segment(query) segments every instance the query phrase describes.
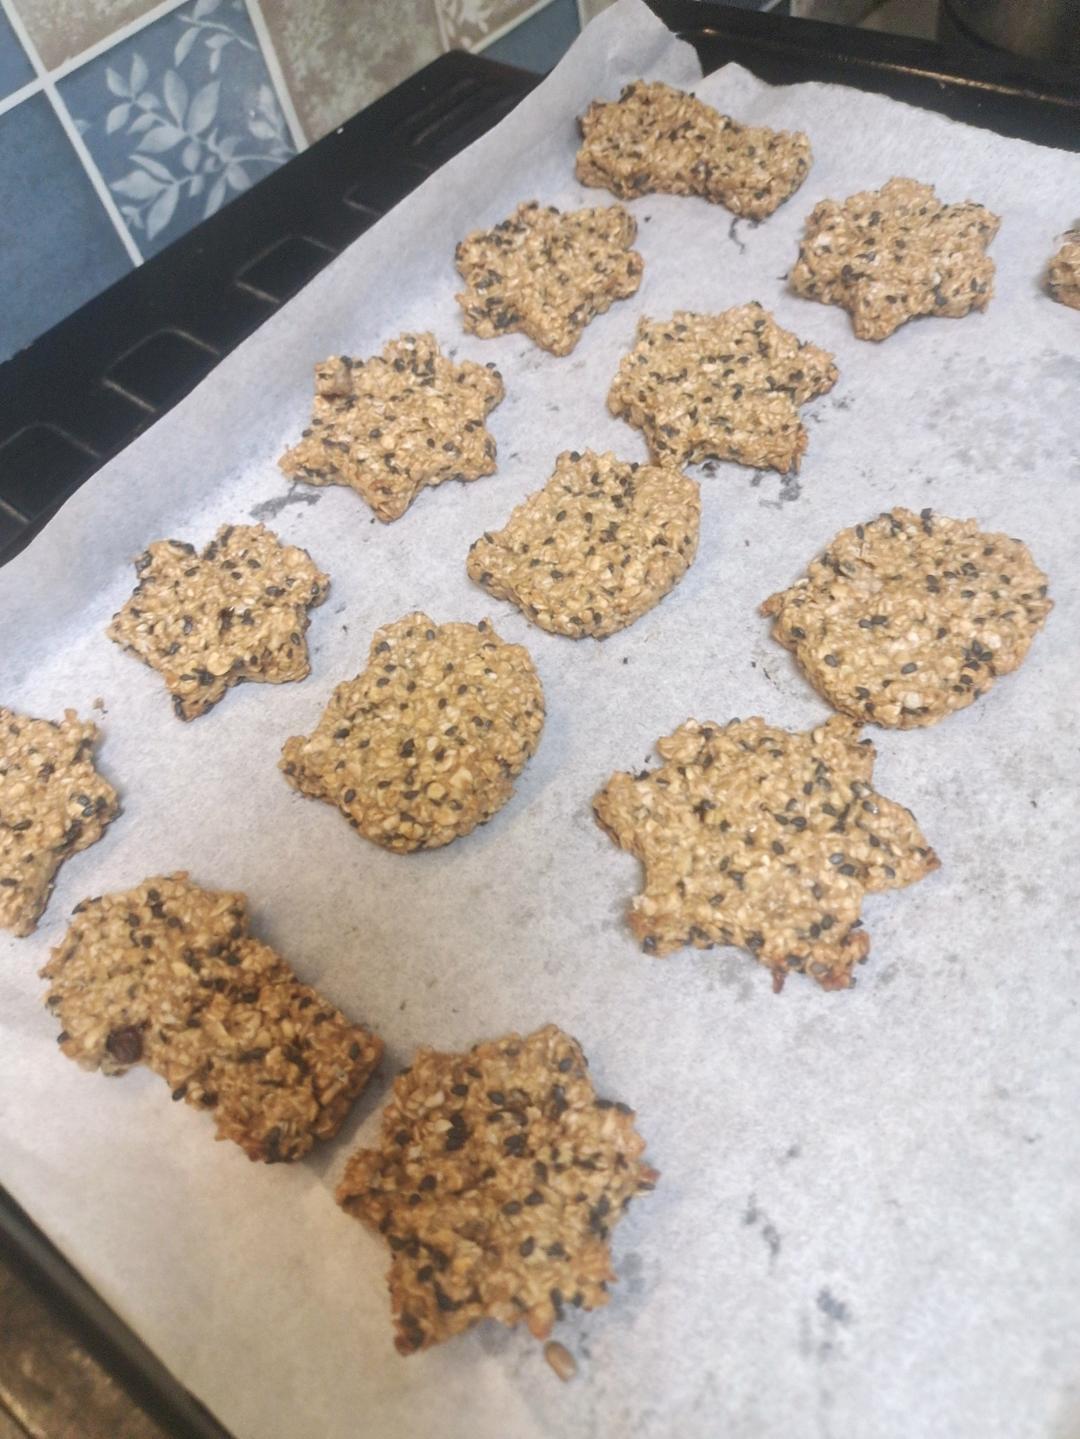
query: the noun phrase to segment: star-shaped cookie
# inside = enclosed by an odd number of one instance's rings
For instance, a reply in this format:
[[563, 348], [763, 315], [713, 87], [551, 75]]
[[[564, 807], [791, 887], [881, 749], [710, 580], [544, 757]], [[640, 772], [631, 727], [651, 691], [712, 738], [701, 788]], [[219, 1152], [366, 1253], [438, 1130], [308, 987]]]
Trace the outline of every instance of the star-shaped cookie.
[[339, 484], [355, 489], [384, 523], [401, 517], [422, 489], [449, 480], [465, 481], [495, 473], [496, 446], [483, 422], [505, 394], [501, 377], [493, 366], [467, 361], [457, 364], [444, 356], [432, 334], [403, 334], [386, 345], [381, 354], [362, 362], [347, 356], [331, 358], [316, 367], [316, 392], [313, 417], [300, 442], [286, 452], [278, 464], [293, 479], [316, 485]]
[[643, 270], [642, 256], [629, 248], [636, 234], [636, 221], [619, 205], [564, 213], [534, 202], [522, 203], [511, 217], [489, 230], [473, 232], [458, 244], [455, 254], [457, 268], [468, 288], [456, 297], [464, 310], [464, 328], [486, 339], [521, 330], [538, 345], [559, 356], [571, 352], [587, 324], [615, 301], [636, 293]]
[[65, 859], [96, 842], [119, 811], [117, 793], [95, 770], [92, 754], [100, 732], [93, 723], [79, 721], [74, 710], [66, 710], [62, 722], [30, 718], [0, 705], [0, 927], [22, 937], [32, 933], [51, 893], [54, 876]]
[[793, 290], [802, 296], [843, 307], [851, 313], [855, 336], [870, 340], [883, 340], [912, 317], [930, 315], [957, 318], [986, 307], [993, 294], [994, 263], [985, 252], [1000, 226], [999, 218], [976, 203], [944, 204], [937, 199], [933, 187], [905, 178], [893, 178], [879, 191], [860, 192], [841, 202], [827, 199], [816, 206], [807, 220], [798, 260], [789, 277]]
[[626, 86], [617, 102], [593, 102], [578, 123], [584, 141], [577, 154], [576, 175], [583, 184], [608, 188], [622, 200], [657, 191], [698, 196], [723, 205], [737, 215], [759, 220], [769, 215], [801, 185], [809, 169], [812, 154], [806, 134], [742, 125], [691, 95], [663, 83], [639, 81]]
[[827, 990], [851, 986], [853, 966], [867, 957], [870, 940], [859, 919], [863, 894], [911, 885], [939, 865], [910, 812], [877, 793], [871, 785], [875, 751], [853, 720], [835, 715], [811, 732], [791, 733], [756, 718], [719, 725], [689, 721], [656, 745], [664, 765], [638, 775], [616, 774], [593, 801], [601, 827], [645, 865], [645, 889], [630, 905], [630, 927], [648, 953], [666, 954], [685, 945], [745, 947], [771, 969], [776, 990], [791, 970], [807, 973]]
[[980, 698], [1000, 676], [1018, 668], [1051, 609], [1046, 575], [1036, 566], [1025, 544], [1003, 534], [982, 532], [976, 522], [898, 508], [839, 533], [798, 582], [763, 602], [762, 613], [773, 617], [773, 636], [794, 654], [812, 684], [835, 708], [860, 720], [903, 729], [928, 725]]
[[684, 575], [696, 554], [700, 516], [699, 486], [675, 469], [625, 463], [609, 453], [598, 455], [590, 451], [561, 453], [550, 481], [515, 509], [504, 529], [484, 535], [471, 546], [467, 562], [469, 576], [497, 598], [512, 600], [540, 628], [575, 638], [584, 636], [605, 637], [628, 625], [657, 604]]
[[710, 459], [731, 460], [744, 465], [786, 472], [796, 470], [809, 441], [797, 407], [830, 390], [839, 376], [831, 355], [781, 328], [763, 307], [755, 302], [713, 316], [678, 311], [668, 322], [640, 319], [634, 346], [622, 361], [608, 395], [609, 410], [642, 430], [654, 463], [679, 466]]
[[597, 1097], [579, 1043], [551, 1024], [527, 1037], [513, 1034], [454, 1055], [423, 1048], [397, 1079], [383, 1118], [380, 1145], [352, 1155], [337, 1193], [338, 1203], [388, 1241], [392, 1253], [389, 1281], [397, 1349], [406, 1356], [459, 1333], [486, 1317], [510, 1326], [524, 1320], [533, 1336], [544, 1338], [568, 1306], [592, 1309], [608, 1303], [607, 1285], [616, 1279], [611, 1260], [611, 1232], [634, 1195], [653, 1188], [659, 1175], [641, 1159], [645, 1147], [628, 1106]]
[[1047, 278], [1049, 293], [1058, 302], [1073, 308], [1080, 309], [1080, 227], [1066, 233], [1063, 244], [1050, 263]]
[[224, 526], [199, 555], [191, 544], [173, 540], [155, 541], [135, 563], [140, 579], [130, 599], [114, 617], [107, 631], [109, 637], [163, 675], [177, 716], [186, 721], [206, 713], [231, 686], [245, 680], [280, 683], [304, 678], [310, 672], [305, 634], [309, 622], [307, 609], [322, 604], [329, 590], [328, 577], [317, 569], [304, 549], [284, 545], [265, 526]]

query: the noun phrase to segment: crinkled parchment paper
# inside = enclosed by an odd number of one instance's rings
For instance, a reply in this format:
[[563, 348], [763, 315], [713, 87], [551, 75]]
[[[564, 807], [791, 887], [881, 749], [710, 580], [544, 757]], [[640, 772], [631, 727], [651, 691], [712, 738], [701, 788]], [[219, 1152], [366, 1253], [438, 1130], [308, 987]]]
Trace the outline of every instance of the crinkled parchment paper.
[[[1075, 210], [1080, 158], [983, 133], [881, 98], [815, 84], [773, 89], [733, 66], [700, 83], [702, 96], [746, 121], [807, 130], [816, 162], [802, 191], [757, 229], [697, 200], [651, 196], [632, 203], [646, 266], [640, 293], [591, 324], [573, 356], [557, 360], [516, 335], [485, 343], [461, 332], [452, 244], [532, 196], [567, 207], [611, 200], [574, 182], [575, 114], [639, 74], [693, 85], [697, 64], [635, 0], [624, 0], [592, 26], [552, 77], [501, 124], [359, 240], [174, 410], [87, 484], [27, 551], [0, 573], [0, 698], [42, 716], [105, 699], [101, 763], [125, 804], [104, 841], [66, 865], [36, 937], [0, 940], [0, 1180], [172, 1369], [242, 1439], [625, 1435], [893, 1439], [1069, 1439], [1080, 1432], [1080, 1117], [1077, 552], [1080, 535], [1080, 318], [1040, 292], [1041, 269]], [[760, 600], [789, 583], [835, 531], [894, 504], [929, 506], [1023, 537], [1051, 578], [1056, 607], [1023, 668], [973, 707], [924, 732], [877, 734], [879, 789], [914, 809], [943, 866], [916, 888], [869, 899], [872, 953], [853, 992], [829, 995], [797, 977], [775, 998], [766, 971], [732, 950], [652, 959], [636, 950], [623, 920], [639, 871], [593, 824], [589, 798], [615, 768], [636, 768], [680, 721], [754, 715], [807, 727], [827, 712], [755, 612]], [[662, 1180], [616, 1230], [617, 1287], [606, 1311], [571, 1317], [558, 1333], [582, 1363], [574, 1384], [559, 1385], [526, 1334], [488, 1327], [408, 1361], [393, 1353], [382, 1245], [337, 1210], [331, 1194], [349, 1147], [372, 1139], [390, 1075], [421, 1042], [450, 1047], [553, 1019], [582, 1040], [601, 1091], [634, 1104]], [[605, 413], [606, 389], [641, 313], [719, 309], [754, 298], [838, 358], [840, 383], [806, 410], [811, 444], [796, 481], [723, 464], [704, 475], [701, 552], [689, 575], [653, 613], [603, 644], [546, 635], [468, 583], [467, 544], [549, 476], [558, 450], [593, 447], [644, 460], [640, 434]], [[295, 1167], [254, 1167], [145, 1072], [116, 1081], [82, 1073], [59, 1055], [36, 973], [77, 900], [183, 866], [206, 884], [248, 891], [258, 932], [335, 1001], [386, 1036], [389, 1062], [337, 1141]], [[485, 829], [436, 853], [399, 858], [360, 841], [331, 809], [293, 794], [275, 768], [282, 740], [312, 727], [333, 684], [361, 668], [372, 629], [415, 606], [440, 620], [492, 618], [502, 636], [528, 644], [547, 690], [548, 728], [510, 803]], [[313, 674], [304, 684], [241, 687], [194, 724], [174, 720], [160, 678], [105, 640], [104, 627], [135, 581], [129, 558], [161, 535], [205, 543], [219, 524], [256, 516], [308, 550], [333, 579], [329, 601], [312, 615]], [[313, 362], [334, 351], [366, 356], [403, 328], [431, 328], [452, 352], [499, 363], [509, 395], [490, 420], [500, 453], [495, 477], [423, 493], [403, 520], [384, 528], [348, 489], [290, 489], [274, 461], [307, 420]], [[996, 296], [985, 316], [912, 323], [880, 347], [854, 339], [847, 314], [784, 292], [802, 221], [816, 200], [879, 185], [895, 173], [934, 182], [945, 199], [976, 198], [1001, 215]]]

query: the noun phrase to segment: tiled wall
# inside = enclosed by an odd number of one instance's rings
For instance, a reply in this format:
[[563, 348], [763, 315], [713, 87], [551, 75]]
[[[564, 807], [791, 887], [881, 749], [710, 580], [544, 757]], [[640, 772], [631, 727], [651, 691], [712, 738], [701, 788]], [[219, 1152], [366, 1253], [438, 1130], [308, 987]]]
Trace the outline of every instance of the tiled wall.
[[[552, 67], [580, 30], [610, 0], [159, 0], [0, 0], [0, 305], [0, 363], [86, 300], [446, 49], [463, 47], [539, 71]], [[751, 8], [774, 9], [787, 0], [728, 0]]]

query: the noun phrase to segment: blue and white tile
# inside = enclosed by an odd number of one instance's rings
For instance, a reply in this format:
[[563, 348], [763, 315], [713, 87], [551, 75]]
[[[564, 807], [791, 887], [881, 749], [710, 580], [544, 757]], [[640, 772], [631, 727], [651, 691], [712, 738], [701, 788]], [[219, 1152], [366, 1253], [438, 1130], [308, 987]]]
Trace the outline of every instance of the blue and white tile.
[[4, 11], [0, 8], [0, 102], [35, 79], [35, 73]]
[[0, 116], [0, 320], [0, 363], [6, 359], [132, 268], [132, 262], [45, 95], [36, 94]]
[[58, 90], [106, 182], [142, 254], [154, 254], [296, 153], [243, 0], [197, 0], [155, 21], [60, 81]]

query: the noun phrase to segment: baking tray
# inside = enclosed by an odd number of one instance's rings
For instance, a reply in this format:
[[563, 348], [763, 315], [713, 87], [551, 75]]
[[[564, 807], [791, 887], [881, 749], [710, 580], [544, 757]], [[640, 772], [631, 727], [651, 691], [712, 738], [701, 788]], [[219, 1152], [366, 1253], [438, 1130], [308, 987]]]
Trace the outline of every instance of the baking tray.
[[[421, 179], [508, 111], [536, 80], [474, 56], [446, 56], [208, 223], [50, 332], [0, 371], [0, 521], [6, 504], [20, 518], [18, 545], [121, 445], [180, 399], [209, 369], [325, 263]], [[773, 84], [817, 80], [874, 91], [1010, 136], [1080, 151], [1080, 76], [1060, 66], [1027, 62], [986, 50], [953, 51], [924, 41], [736, 10], [707, 0], [649, 0], [671, 29], [693, 44], [707, 73], [734, 60]], [[284, 264], [277, 294], [255, 284], [266, 300], [262, 313], [213, 346], [214, 357], [193, 376], [183, 362], [171, 374], [167, 355], [161, 363], [159, 395], [122, 443], [85, 445], [77, 474], [67, 462], [45, 470], [39, 511], [30, 518], [8, 500], [13, 473], [4, 433], [18, 437], [33, 424], [70, 435], [73, 422], [62, 410], [45, 422], [31, 407], [44, 394], [64, 394], [52, 365], [63, 366], [73, 338], [97, 323], [109, 338], [153, 315], [161, 300], [154, 286], [167, 287], [172, 324], [189, 334], [198, 314], [207, 310], [206, 296], [168, 282], [198, 255], [229, 241], [225, 221], [233, 218], [248, 252], [261, 241], [256, 258], [275, 255], [294, 230], [274, 225], [283, 215], [334, 216], [326, 201], [329, 174], [338, 233], [320, 261], [309, 253], [298, 267]], [[226, 1431], [173, 1377], [131, 1330], [120, 1321], [11, 1198], [0, 1188], [0, 1253], [51, 1297], [88, 1347], [171, 1435], [228, 1439]], [[367, 206], [361, 195], [377, 197], [348, 235], [342, 232], [340, 165], [351, 151], [354, 178], [348, 191], [356, 205]], [[379, 139], [358, 171], [354, 146], [362, 123]], [[18, 380], [28, 375], [35, 381], [32, 395]], [[347, 135], [352, 146], [329, 146]], [[226, 282], [236, 289], [235, 269]], [[307, 231], [320, 222], [308, 217]], [[13, 415], [23, 429], [11, 429]]]

